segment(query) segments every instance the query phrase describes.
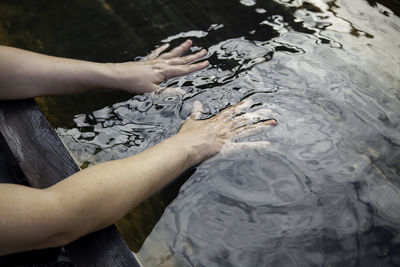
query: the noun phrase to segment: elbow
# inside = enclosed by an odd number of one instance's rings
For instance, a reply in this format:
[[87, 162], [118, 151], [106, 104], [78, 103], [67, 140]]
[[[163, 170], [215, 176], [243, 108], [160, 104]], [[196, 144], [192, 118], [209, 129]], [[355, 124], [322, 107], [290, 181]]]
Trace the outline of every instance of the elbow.
[[37, 229], [38, 231], [31, 236], [24, 240], [20, 240], [14, 241], [5, 240], [0, 241], [0, 256], [26, 251], [50, 248], [64, 246], [68, 244], [77, 239], [76, 235], [71, 234], [66, 232], [52, 233], [48, 230], [43, 230]]
[[53, 190], [50, 188], [46, 190], [49, 197], [48, 202], [52, 203], [50, 210], [46, 219], [42, 223], [40, 228], [43, 230], [41, 237], [43, 247], [55, 247], [64, 246], [91, 232], [91, 225], [85, 218], [84, 214], [80, 213], [80, 207], [79, 203], [76, 203], [75, 198], [68, 197], [65, 193], [58, 190]]
[[46, 247], [53, 247], [64, 246], [92, 232], [102, 229], [111, 224], [111, 223], [107, 225], [107, 223], [97, 217], [97, 213], [92, 214], [91, 210], [83, 204], [84, 202], [81, 197], [72, 197], [58, 190], [48, 190], [52, 205], [50, 214], [43, 222], [41, 229], [43, 230], [43, 241]]
[[72, 242], [79, 238], [80, 236], [72, 232], [62, 231], [64, 232], [58, 232], [50, 235], [43, 240], [42, 246], [43, 248], [58, 247], [67, 245]]
[[77, 225], [69, 216], [64, 216], [64, 212], [59, 215], [55, 215], [51, 216], [37, 228], [40, 242], [39, 243], [39, 247], [44, 248], [57, 247], [64, 246], [76, 240], [86, 234], [85, 226], [81, 225]]
[[63, 226], [54, 227], [53, 230], [48, 231], [44, 235], [45, 238], [43, 240], [45, 244], [44, 247], [58, 247], [67, 245], [72, 242], [90, 233], [105, 227], [95, 227], [91, 224], [80, 219], [74, 219], [76, 220], [69, 219], [71, 220], [65, 220], [56, 224]]
[[84, 236], [93, 232], [101, 229], [105, 227], [99, 227], [95, 229], [93, 229], [90, 227], [88, 228], [84, 226], [77, 227], [73, 225], [68, 226], [70, 227], [64, 227], [64, 228], [49, 234], [47, 236], [44, 241], [45, 243], [44, 247], [58, 247], [67, 245], [76, 240]]

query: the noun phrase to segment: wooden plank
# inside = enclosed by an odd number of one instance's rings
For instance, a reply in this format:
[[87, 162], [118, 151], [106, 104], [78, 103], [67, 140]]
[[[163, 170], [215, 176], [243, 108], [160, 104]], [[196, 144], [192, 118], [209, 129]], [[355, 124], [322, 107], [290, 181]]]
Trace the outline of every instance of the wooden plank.
[[[13, 154], [26, 177], [32, 186], [38, 188], [46, 188], [79, 171], [79, 169], [55, 132], [34, 101], [30, 100], [10, 101], [0, 101], [0, 129]], [[72, 262], [77, 266], [140, 266], [137, 261], [134, 255], [129, 249], [114, 226], [102, 230], [88, 235], [66, 246], [65, 249]]]

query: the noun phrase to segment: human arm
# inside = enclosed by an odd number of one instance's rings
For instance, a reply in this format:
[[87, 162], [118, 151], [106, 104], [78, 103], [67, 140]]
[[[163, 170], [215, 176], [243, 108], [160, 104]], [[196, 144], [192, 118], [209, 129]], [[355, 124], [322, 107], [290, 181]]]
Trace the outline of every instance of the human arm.
[[143, 61], [119, 63], [98, 63], [44, 55], [6, 46], [0, 46], [0, 100], [18, 99], [49, 95], [72, 94], [97, 89], [112, 89], [123, 90], [133, 93], [144, 93], [158, 90], [161, 82], [166, 79], [187, 74], [205, 68], [209, 63], [205, 61], [199, 63], [189, 64], [206, 55], [206, 51], [202, 50], [197, 53], [181, 57], [192, 45], [192, 41], [188, 40], [169, 52], [163, 53], [170, 46], [167, 43], [155, 50]]
[[[274, 120], [261, 121], [257, 123], [253, 123], [268, 116], [269, 112], [265, 110], [243, 115], [236, 117], [242, 109], [249, 107], [252, 103], [246, 102], [234, 107], [230, 108], [207, 120], [198, 120], [201, 110], [197, 103], [195, 109], [190, 118], [184, 122], [177, 134], [169, 138], [147, 150], [134, 156], [97, 165], [81, 171], [46, 189], [36, 189], [15, 185], [0, 185], [0, 237], [0, 254], [6, 254], [19, 251], [63, 245], [91, 232], [105, 227], [114, 223], [131, 209], [146, 198], [167, 184], [185, 170], [215, 155], [226, 145], [242, 147], [251, 145], [247, 143], [235, 143], [235, 139], [262, 130], [276, 124]], [[256, 147], [265, 146], [266, 142], [258, 143], [250, 143]]]

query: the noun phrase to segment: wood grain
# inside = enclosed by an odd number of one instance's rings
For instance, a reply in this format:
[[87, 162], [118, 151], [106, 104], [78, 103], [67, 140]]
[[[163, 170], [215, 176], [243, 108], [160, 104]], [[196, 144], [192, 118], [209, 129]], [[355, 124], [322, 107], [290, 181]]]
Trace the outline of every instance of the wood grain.
[[[0, 101], [0, 130], [9, 146], [21, 169], [32, 186], [38, 188], [46, 188], [79, 171], [78, 167], [47, 120], [41, 112], [34, 100], [9, 101]], [[66, 246], [65, 249], [72, 262], [77, 266], [140, 266], [134, 255], [129, 249], [114, 226], [102, 230], [88, 235]]]

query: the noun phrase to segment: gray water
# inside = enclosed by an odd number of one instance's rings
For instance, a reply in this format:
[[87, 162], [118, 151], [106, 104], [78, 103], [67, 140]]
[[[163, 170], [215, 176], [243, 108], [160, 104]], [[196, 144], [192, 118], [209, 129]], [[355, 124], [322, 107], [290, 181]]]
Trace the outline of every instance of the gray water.
[[[89, 165], [138, 153], [176, 133], [179, 126], [189, 114], [193, 102], [198, 100], [204, 104], [206, 118], [247, 97], [260, 104], [253, 110], [263, 107], [272, 109], [279, 124], [274, 129], [248, 138], [245, 140], [268, 140], [272, 144], [267, 148], [244, 151], [202, 163], [182, 187], [177, 198], [170, 204], [146, 241], [138, 255], [145, 266], [171, 265], [186, 266], [400, 266], [400, 18], [383, 4], [391, 3], [398, 8], [398, 2], [353, 0], [323, 1], [280, 0], [266, 1], [241, 0], [232, 2], [232, 9], [245, 10], [243, 17], [237, 16], [237, 24], [250, 25], [231, 35], [233, 26], [221, 22], [209, 25], [208, 29], [194, 29], [174, 35], [159, 42], [179, 42], [187, 38], [193, 39], [195, 46], [193, 51], [199, 50], [203, 44], [211, 43], [208, 58], [212, 64], [208, 69], [186, 76], [167, 81], [165, 85], [185, 89], [186, 95], [145, 94], [90, 113], [75, 116], [73, 128], [58, 128], [57, 132], [80, 164]], [[251, 22], [244, 20], [250, 14], [254, 14]]]

